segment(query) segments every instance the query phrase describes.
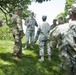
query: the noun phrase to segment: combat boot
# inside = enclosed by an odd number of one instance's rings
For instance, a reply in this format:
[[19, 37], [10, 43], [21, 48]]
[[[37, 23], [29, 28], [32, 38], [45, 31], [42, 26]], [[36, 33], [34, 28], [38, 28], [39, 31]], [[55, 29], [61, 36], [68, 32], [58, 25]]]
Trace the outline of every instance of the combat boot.
[[21, 61], [21, 59], [20, 59], [16, 56], [14, 56], [11, 58], [17, 61]]
[[31, 44], [31, 49], [35, 49], [34, 48]]
[[39, 59], [37, 60], [41, 61], [44, 61], [44, 56], [40, 56], [42, 57]]

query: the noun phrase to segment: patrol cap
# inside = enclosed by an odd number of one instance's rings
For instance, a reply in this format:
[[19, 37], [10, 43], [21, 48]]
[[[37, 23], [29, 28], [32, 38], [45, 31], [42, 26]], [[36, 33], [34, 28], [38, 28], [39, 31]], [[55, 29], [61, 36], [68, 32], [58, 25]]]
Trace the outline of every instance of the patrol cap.
[[57, 21], [57, 19], [53, 19], [53, 21]]
[[14, 10], [14, 11], [21, 10], [23, 9], [20, 7], [16, 7]]
[[42, 19], [47, 19], [47, 17], [48, 16], [44, 15], [43, 14]]
[[31, 12], [32, 15], [34, 15], [34, 12]]
[[71, 11], [75, 13], [76, 13], [76, 2], [75, 4], [72, 4], [71, 9], [68, 10]]

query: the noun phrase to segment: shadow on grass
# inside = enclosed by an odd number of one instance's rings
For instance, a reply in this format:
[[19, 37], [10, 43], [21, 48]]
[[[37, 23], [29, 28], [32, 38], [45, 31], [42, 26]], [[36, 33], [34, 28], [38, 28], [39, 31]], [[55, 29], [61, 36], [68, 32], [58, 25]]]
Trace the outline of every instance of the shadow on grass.
[[[32, 50], [37, 56], [34, 57], [34, 56], [30, 54], [30, 55], [25, 54], [23, 57], [20, 57], [22, 61], [20, 62], [16, 61], [11, 58], [12, 56], [13, 55], [9, 52], [7, 53], [0, 53], [0, 59], [2, 60], [2, 64], [0, 61], [0, 73], [1, 71], [0, 75], [2, 74], [3, 75], [63, 75], [63, 72], [59, 66], [60, 62], [60, 60], [58, 56], [58, 51], [52, 51], [52, 61], [48, 61], [46, 60], [42, 62], [39, 62], [38, 60], [39, 56], [39, 52], [38, 45], [35, 45], [33, 50]], [[4, 62], [8, 62], [8, 64], [6, 63]], [[25, 52], [27, 51], [25, 50], [24, 50]], [[24, 43], [23, 46], [24, 48]]]

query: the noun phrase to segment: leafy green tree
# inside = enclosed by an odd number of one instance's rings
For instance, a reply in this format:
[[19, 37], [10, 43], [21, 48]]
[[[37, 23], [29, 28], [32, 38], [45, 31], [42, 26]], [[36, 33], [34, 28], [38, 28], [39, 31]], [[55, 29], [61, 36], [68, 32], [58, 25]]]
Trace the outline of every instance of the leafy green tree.
[[[23, 17], [25, 18], [28, 17], [28, 16], [30, 12], [30, 10], [28, 10], [28, 5], [30, 5], [32, 1], [38, 2], [41, 3], [45, 1], [51, 1], [49, 0], [0, 0], [0, 10], [4, 13], [6, 22], [8, 26], [10, 24], [9, 21], [10, 17], [12, 16], [13, 10], [13, 8], [14, 10], [16, 6], [17, 8], [17, 6], [22, 8], [23, 9], [22, 16]], [[9, 18], [9, 19], [8, 20], [8, 18]]]
[[[0, 10], [4, 13], [7, 25], [8, 23], [9, 25], [9, 21], [8, 21], [12, 15], [13, 11], [15, 8], [16, 6], [17, 8], [17, 6], [22, 8], [23, 10], [23, 14], [21, 14], [25, 17], [26, 16], [27, 17], [29, 10], [26, 9], [28, 9], [28, 5], [31, 4], [31, 0], [0, 0]], [[9, 18], [9, 19], [8, 20], [8, 18]]]
[[61, 16], [64, 18], [64, 22], [66, 22], [66, 16], [70, 13], [68, 11], [71, 7], [72, 4], [75, 3], [76, 0], [66, 0], [65, 5], [65, 7], [64, 12], [59, 13], [56, 17], [57, 18]]

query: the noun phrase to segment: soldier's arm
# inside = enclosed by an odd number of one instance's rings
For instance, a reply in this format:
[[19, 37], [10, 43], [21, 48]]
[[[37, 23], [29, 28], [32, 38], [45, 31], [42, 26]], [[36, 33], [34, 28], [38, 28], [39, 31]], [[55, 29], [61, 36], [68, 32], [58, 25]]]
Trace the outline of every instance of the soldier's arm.
[[35, 19], [35, 26], [38, 27], [37, 21]]
[[40, 28], [38, 28], [37, 33], [35, 37], [35, 44], [38, 39], [40, 32]]
[[25, 25], [28, 27], [31, 25], [29, 21], [29, 18], [27, 18], [25, 22]]
[[22, 24], [21, 25], [21, 20], [18, 16], [16, 19], [17, 25], [19, 31], [23, 31]]
[[50, 28], [51, 31], [53, 29], [53, 25], [51, 25]]
[[48, 30], [49, 33], [51, 29], [52, 29], [50, 25], [48, 24], [47, 26], [49, 27]]

